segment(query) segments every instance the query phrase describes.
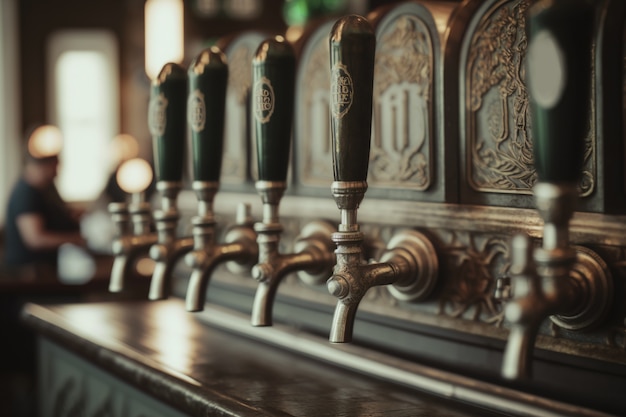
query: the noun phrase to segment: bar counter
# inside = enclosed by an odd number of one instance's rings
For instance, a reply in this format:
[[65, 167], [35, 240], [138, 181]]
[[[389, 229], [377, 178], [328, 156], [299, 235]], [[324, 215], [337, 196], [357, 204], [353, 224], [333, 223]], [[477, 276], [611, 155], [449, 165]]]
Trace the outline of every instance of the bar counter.
[[185, 311], [183, 303], [178, 300], [159, 302], [132, 302], [44, 306], [29, 304], [24, 308], [23, 319], [41, 335], [125, 382], [185, 415], [200, 416], [214, 415], [235, 416], [285, 416], [289, 415], [312, 416], [332, 415], [353, 416], [377, 415], [398, 416], [472, 416], [476, 414], [425, 396], [415, 396], [410, 391], [342, 370], [204, 325], [191, 314]]
[[[434, 396], [410, 387], [410, 381], [403, 385], [335, 366], [332, 357], [348, 366], [348, 361], [371, 362], [364, 350], [359, 358], [359, 348], [347, 345], [335, 346], [288, 328], [252, 328], [251, 338], [236, 333], [236, 329], [244, 324], [244, 318], [210, 306], [202, 313], [192, 314], [185, 311], [184, 304], [179, 298], [157, 302], [134, 301], [55, 305], [26, 304], [21, 319], [36, 332], [40, 341], [39, 375], [40, 387], [40, 407], [47, 411], [40, 415], [66, 415], [60, 409], [81, 409], [80, 415], [106, 415], [215, 416], [480, 416], [498, 415], [502, 412], [523, 415], [601, 415], [590, 411], [523, 395], [518, 398], [510, 390], [500, 387], [491, 395], [480, 392], [482, 383], [459, 380], [437, 381], [433, 375], [414, 375], [425, 384], [432, 384]], [[299, 345], [302, 354], [279, 347], [272, 340], [278, 333], [286, 344]], [[142, 412], [127, 411], [138, 396], [144, 398]], [[325, 351], [326, 361], [312, 358], [308, 351]], [[255, 333], [268, 335], [266, 342], [254, 337]]]

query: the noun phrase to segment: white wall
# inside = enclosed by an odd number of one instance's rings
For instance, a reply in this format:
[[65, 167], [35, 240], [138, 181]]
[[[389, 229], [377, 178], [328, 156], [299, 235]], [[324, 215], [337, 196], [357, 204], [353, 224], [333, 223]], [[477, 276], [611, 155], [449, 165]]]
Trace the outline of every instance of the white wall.
[[18, 31], [17, 0], [1, 0], [0, 5], [0, 225], [4, 225], [6, 207], [8, 196], [19, 173], [21, 162], [19, 144], [22, 134], [20, 130], [20, 122], [21, 118], [19, 94], [18, 47]]

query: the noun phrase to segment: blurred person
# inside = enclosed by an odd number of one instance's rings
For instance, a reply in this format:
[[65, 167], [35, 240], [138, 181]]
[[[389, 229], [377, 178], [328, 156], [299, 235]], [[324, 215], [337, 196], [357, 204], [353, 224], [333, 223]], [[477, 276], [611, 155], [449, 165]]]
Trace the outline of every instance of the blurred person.
[[18, 270], [22, 268], [50, 267], [50, 271], [55, 272], [58, 259], [58, 251], [60, 246], [67, 243], [83, 246], [85, 242], [80, 233], [79, 213], [71, 209], [59, 194], [54, 182], [56, 177], [59, 163], [59, 155], [62, 145], [62, 138], [60, 130], [54, 126], [46, 125], [37, 127], [29, 137], [23, 172], [13, 189], [8, 202], [5, 226], [5, 240], [4, 265], [10, 270]]

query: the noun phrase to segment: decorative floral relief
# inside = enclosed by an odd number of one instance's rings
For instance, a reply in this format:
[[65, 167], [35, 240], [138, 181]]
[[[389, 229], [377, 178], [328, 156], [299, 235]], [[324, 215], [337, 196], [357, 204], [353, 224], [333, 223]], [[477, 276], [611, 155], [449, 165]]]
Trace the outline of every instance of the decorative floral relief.
[[[497, 233], [479, 231], [462, 231], [454, 230], [458, 223], [450, 218], [450, 229], [426, 229], [438, 253], [441, 282], [431, 298], [423, 302], [416, 303], [399, 301], [389, 293], [387, 286], [372, 287], [368, 290], [359, 309], [377, 315], [422, 323], [426, 322], [463, 332], [488, 336], [498, 327], [505, 325], [501, 301], [495, 296], [495, 289], [498, 279], [509, 275], [510, 263], [509, 238], [515, 231], [506, 227]], [[549, 320], [545, 320], [541, 332], [552, 337], [557, 347], [560, 338], [613, 348], [617, 351], [626, 351], [626, 311], [615, 311], [607, 324], [596, 331], [580, 333], [565, 331]], [[292, 274], [281, 285], [281, 291], [288, 296], [333, 307], [337, 299], [329, 294], [323, 282], [313, 286], [304, 282]], [[364, 245], [364, 262], [375, 262], [384, 252], [387, 242], [400, 230], [408, 226], [394, 226], [365, 223], [362, 228], [366, 238]], [[608, 263], [615, 279], [623, 282], [616, 285], [616, 291], [626, 284], [626, 249], [618, 246], [591, 246]], [[281, 242], [281, 249], [286, 253], [293, 250], [292, 242], [308, 220], [295, 216], [285, 216], [285, 233]], [[238, 278], [238, 285], [256, 288], [249, 278], [228, 276], [229, 283]]]
[[[530, 0], [514, 1], [499, 1], [483, 17], [475, 29], [469, 48], [466, 71], [466, 117], [468, 176], [471, 186], [479, 191], [502, 192], [529, 194], [537, 178], [533, 163], [533, 156], [530, 113], [528, 92], [525, 83], [525, 61], [528, 42], [525, 32], [525, 19]], [[582, 195], [589, 195], [594, 189], [594, 158], [593, 129], [590, 123], [585, 146], [585, 169], [580, 187]]]
[[249, 128], [248, 105], [252, 75], [251, 62], [253, 50], [244, 44], [235, 48], [229, 56], [229, 72], [226, 102], [224, 137], [229, 139], [224, 141], [224, 147], [222, 163], [222, 180], [231, 183], [243, 183], [246, 179], [247, 155], [247, 141]]
[[452, 232], [451, 242], [442, 248], [442, 258], [446, 260], [445, 268], [450, 270], [441, 271], [446, 275], [445, 285], [439, 300], [439, 310], [440, 314], [461, 318], [469, 315], [472, 320], [499, 325], [503, 322], [503, 315], [497, 302], [494, 298], [494, 287], [496, 278], [505, 274], [509, 267], [509, 245], [505, 238], [490, 236], [462, 235]]
[[373, 138], [370, 159], [369, 181], [372, 186], [387, 186], [425, 190], [430, 186], [432, 174], [431, 147], [433, 117], [432, 112], [433, 96], [433, 49], [431, 37], [425, 24], [415, 16], [403, 15], [396, 20], [388, 33], [384, 34], [378, 42], [375, 69], [374, 93]]
[[331, 136], [329, 112], [330, 82], [329, 49], [327, 38], [323, 38], [315, 46], [311, 53], [304, 69], [303, 83], [297, 87], [305, 91], [300, 96], [302, 101], [299, 112], [305, 112], [304, 118], [298, 115], [301, 125], [298, 131], [299, 156], [302, 181], [306, 183], [327, 186], [333, 181], [332, 171]]

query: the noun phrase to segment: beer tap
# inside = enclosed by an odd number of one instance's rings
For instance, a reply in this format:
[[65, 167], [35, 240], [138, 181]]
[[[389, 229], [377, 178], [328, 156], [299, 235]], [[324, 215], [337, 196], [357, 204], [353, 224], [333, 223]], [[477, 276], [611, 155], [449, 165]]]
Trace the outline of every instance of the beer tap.
[[[113, 221], [115, 230], [115, 237], [112, 244], [112, 252], [115, 257], [112, 268], [109, 286], [109, 291], [114, 293], [123, 291], [126, 278], [131, 275], [135, 261], [143, 255], [147, 255], [150, 246], [156, 242], [157, 236], [150, 229], [151, 220], [150, 205], [144, 199], [144, 192], [151, 182], [153, 175], [150, 165], [142, 159], [136, 158], [125, 162], [119, 167], [116, 178], [121, 189], [131, 195], [131, 203], [110, 203], [108, 209]], [[132, 224], [132, 231], [129, 227], [129, 219]]]
[[191, 237], [176, 238], [177, 227], [180, 216], [176, 203], [177, 197], [182, 187], [182, 181], [186, 135], [185, 112], [187, 81], [185, 70], [177, 64], [167, 63], [152, 84], [149, 111], [149, 125], [152, 138], [157, 182], [156, 187], [161, 196], [161, 209], [154, 212], [158, 240], [150, 249], [150, 257], [156, 262], [149, 291], [149, 299], [154, 300], [167, 298], [173, 268], [177, 261], [193, 247], [193, 241]]
[[527, 61], [527, 72], [533, 124], [532, 128], [538, 184], [533, 188], [538, 211], [544, 221], [542, 246], [533, 250], [526, 236], [516, 236], [512, 241], [511, 292], [513, 297], [505, 307], [505, 317], [512, 324], [503, 360], [502, 375], [509, 380], [530, 378], [534, 345], [541, 323], [549, 316], [556, 325], [569, 330], [581, 330], [597, 325], [605, 316], [611, 303], [612, 281], [603, 261], [590, 250], [577, 249], [569, 245], [569, 222], [575, 208], [583, 163], [584, 140], [588, 130], [591, 74], [591, 53], [594, 12], [593, 2], [582, 0], [544, 0], [536, 3], [529, 9], [528, 28], [529, 47]]
[[357, 211], [367, 189], [367, 176], [371, 135], [371, 125], [375, 40], [373, 29], [367, 20], [360, 16], [352, 15], [339, 19], [332, 29], [330, 38], [331, 86], [331, 115], [334, 181], [331, 188], [336, 203], [341, 213], [341, 223], [331, 239], [337, 244], [336, 254], [337, 260], [332, 276], [327, 282], [328, 291], [338, 298], [329, 339], [333, 343], [351, 342], [354, 322], [359, 303], [367, 291], [374, 286], [387, 285], [392, 295], [402, 300], [413, 301], [421, 300], [428, 296], [436, 284], [438, 275], [438, 259], [435, 249], [427, 237], [415, 230], [406, 230], [396, 233], [389, 242], [379, 263], [363, 264], [362, 245], [364, 237], [357, 222]]
[[272, 310], [277, 289], [283, 278], [290, 272], [301, 271], [301, 275], [308, 276], [307, 282], [323, 282], [329, 275], [335, 260], [333, 252], [333, 243], [330, 237], [335, 228], [321, 220], [306, 224], [295, 244], [295, 253], [281, 254], [279, 248], [280, 239], [283, 228], [279, 219], [279, 205], [287, 184], [286, 180], [289, 162], [293, 107], [295, 60], [293, 49], [285, 39], [281, 36], [261, 42], [253, 61], [253, 107], [256, 131], [259, 179], [256, 183], [256, 188], [263, 201], [263, 220], [255, 225], [259, 250], [259, 263], [252, 268], [252, 277], [259, 282], [252, 310], [252, 326], [272, 326]]
[[216, 222], [213, 210], [213, 201], [219, 187], [222, 157], [226, 88], [228, 75], [228, 68], [225, 56], [218, 47], [203, 50], [189, 68], [189, 122], [192, 133], [193, 161], [194, 180], [192, 186], [198, 198], [198, 215], [192, 218], [194, 244], [193, 250], [186, 255], [185, 261], [193, 269], [191, 275], [186, 295], [186, 307], [188, 311], [202, 311], [205, 302], [206, 290], [212, 273], [216, 266], [227, 261], [235, 261], [241, 265], [250, 267], [257, 261], [258, 251], [255, 233], [249, 220], [249, 206], [240, 207], [237, 216], [237, 224], [227, 232], [224, 244], [216, 244]]

